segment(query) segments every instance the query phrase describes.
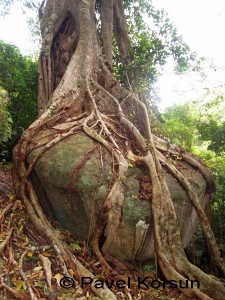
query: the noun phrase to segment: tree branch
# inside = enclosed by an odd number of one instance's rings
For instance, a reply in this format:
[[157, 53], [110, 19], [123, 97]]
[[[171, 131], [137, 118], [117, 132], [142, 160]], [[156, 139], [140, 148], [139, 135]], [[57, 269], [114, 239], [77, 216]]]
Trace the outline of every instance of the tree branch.
[[128, 33], [125, 16], [123, 4], [121, 0], [116, 0], [114, 1], [113, 10], [114, 14], [113, 15], [113, 29], [117, 43], [118, 47], [120, 53], [123, 58], [126, 58], [128, 54], [128, 51], [131, 49], [130, 44]]

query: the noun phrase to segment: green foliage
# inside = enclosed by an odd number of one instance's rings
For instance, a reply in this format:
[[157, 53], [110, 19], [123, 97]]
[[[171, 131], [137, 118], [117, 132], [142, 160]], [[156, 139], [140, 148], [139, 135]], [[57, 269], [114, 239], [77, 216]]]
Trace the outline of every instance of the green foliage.
[[0, 85], [8, 92], [9, 98], [9, 102], [7, 106], [7, 110], [11, 117], [13, 122], [12, 125], [12, 139], [5, 146], [4, 150], [11, 150], [11, 148], [21, 135], [24, 130], [37, 118], [37, 99], [38, 81], [37, 62], [33, 62], [29, 57], [23, 57], [17, 47], [0, 41]]
[[221, 121], [221, 118], [218, 117], [218, 111], [220, 111], [223, 104], [218, 97], [210, 99], [212, 100], [203, 101], [203, 104], [196, 101], [195, 103], [191, 102], [181, 105], [176, 105], [166, 110], [163, 115], [163, 126], [167, 136], [171, 139], [172, 143], [179, 145], [191, 151], [195, 155], [202, 159], [212, 170], [215, 176], [216, 186], [216, 192], [211, 195], [212, 213], [212, 224], [214, 233], [219, 244], [224, 247], [225, 233], [225, 217], [224, 213], [225, 209], [225, 131], [225, 121]]
[[213, 151], [219, 155], [221, 155], [224, 151], [225, 153], [225, 120], [222, 124], [218, 124], [218, 121], [217, 121], [213, 119], [209, 119], [207, 123], [207, 121], [201, 122], [198, 125], [198, 129], [202, 139], [206, 141], [209, 141], [209, 144], [208, 149]]
[[[149, 90], [158, 78], [160, 72], [160, 68], [166, 63], [169, 57], [173, 57], [177, 64], [177, 68], [181, 72], [185, 71], [190, 65], [190, 61], [194, 61], [196, 57], [195, 54], [191, 52], [189, 46], [185, 44], [181, 36], [177, 32], [164, 10], [155, 10], [150, 0], [137, 0], [135, 1], [124, 1], [127, 25], [132, 47], [128, 56], [124, 61], [121, 57], [116, 46], [114, 46], [114, 62], [113, 71], [122, 82], [129, 86], [129, 84], [134, 88], [136, 92]], [[127, 76], [129, 79], [129, 83], [127, 81]]]
[[77, 242], [72, 242], [71, 241], [70, 246], [74, 251], [81, 250], [81, 248], [79, 244], [79, 241], [75, 241]]
[[225, 105], [224, 98], [225, 100], [225, 85], [223, 84], [211, 89], [207, 89], [206, 93], [201, 97], [200, 101], [195, 101], [194, 104], [197, 109], [201, 112], [201, 116], [199, 121], [197, 125], [197, 129], [199, 133], [200, 137], [203, 141], [207, 141], [207, 149], [214, 151], [218, 155], [222, 155], [225, 151], [225, 117], [224, 113]]
[[176, 105], [166, 109], [162, 116], [163, 122], [164, 122], [163, 126], [167, 137], [169, 138], [171, 143], [179, 145], [184, 148], [191, 150], [192, 147], [197, 140], [198, 136], [198, 132], [196, 128], [199, 116], [197, 111], [190, 103], [184, 103], [186, 104]]
[[225, 153], [222, 154], [224, 155], [217, 156], [212, 162], [212, 168], [214, 172], [216, 181], [216, 191], [212, 196], [212, 224], [215, 235], [218, 241], [224, 250], [225, 234], [225, 217], [224, 213], [225, 209], [225, 185], [224, 187], [225, 179]]
[[218, 155], [214, 152], [210, 150], [205, 150], [198, 147], [198, 149], [195, 149], [193, 153], [202, 159], [203, 159], [206, 164], [210, 167], [214, 174], [215, 178], [216, 186], [216, 190], [211, 196], [212, 221], [212, 225], [213, 231], [217, 240], [219, 247], [224, 250], [225, 248], [225, 217], [224, 213], [225, 209], [225, 184], [224, 186], [225, 178], [225, 152], [221, 153]]
[[144, 268], [144, 272], [149, 273], [154, 273], [155, 271], [154, 266], [152, 265], [145, 265]]
[[6, 91], [0, 86], [0, 145], [8, 140], [11, 136], [11, 127], [12, 119], [8, 111], [7, 110], [8, 99], [8, 95]]

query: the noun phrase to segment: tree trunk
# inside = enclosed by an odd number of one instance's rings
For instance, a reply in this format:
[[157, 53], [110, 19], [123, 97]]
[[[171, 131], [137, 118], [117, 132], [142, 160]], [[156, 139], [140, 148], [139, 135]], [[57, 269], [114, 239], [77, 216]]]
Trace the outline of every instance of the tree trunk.
[[[125, 186], [123, 179], [126, 174], [129, 163], [145, 166], [151, 179], [152, 187], [152, 196], [149, 202], [154, 222], [154, 239], [156, 256], [160, 267], [167, 280], [181, 280], [185, 285], [187, 280], [199, 280], [200, 288], [179, 289], [191, 298], [206, 299], [222, 299], [225, 294], [225, 289], [221, 282], [189, 263], [185, 255], [173, 202], [162, 171], [162, 165], [166, 168], [182, 186], [195, 209], [202, 224], [207, 241], [218, 268], [224, 277], [225, 268], [220, 256], [209, 222], [199, 202], [198, 196], [188, 181], [173, 164], [167, 161], [165, 154], [173, 155], [174, 150], [172, 146], [162, 149], [152, 135], [146, 106], [135, 95], [123, 88], [110, 71], [112, 64], [112, 36], [113, 31], [122, 57], [127, 57], [130, 46], [123, 9], [122, 0], [107, 1], [99, 0], [101, 20], [101, 34], [96, 30], [95, 9], [95, 0], [48, 0], [41, 20], [42, 46], [39, 62], [39, 119], [26, 130], [14, 152], [13, 172], [15, 185], [18, 193], [22, 199], [32, 222], [41, 235], [45, 236], [58, 252], [65, 263], [65, 270], [73, 268], [77, 281], [83, 276], [94, 276], [83, 267], [67, 248], [65, 244], [54, 234], [54, 229], [47, 220], [40, 206], [30, 177], [37, 162], [48, 150], [58, 143], [63, 143], [67, 137], [82, 132], [107, 149], [114, 161], [113, 170], [114, 174], [110, 191], [104, 200], [99, 213], [92, 244], [95, 252], [104, 267], [110, 269], [108, 250], [113, 240], [122, 217], [122, 208], [124, 204], [124, 190]], [[208, 168], [187, 153], [182, 152], [180, 158], [199, 170], [207, 182], [207, 194], [211, 191], [214, 185], [211, 173]], [[117, 299], [109, 289], [98, 289], [92, 284], [91, 290], [103, 299]], [[28, 166], [27, 158], [31, 144], [41, 149]], [[38, 140], [38, 134], [46, 130], [56, 131]], [[99, 240], [103, 232], [107, 233], [103, 246], [99, 250]], [[128, 118], [135, 109], [135, 116]]]

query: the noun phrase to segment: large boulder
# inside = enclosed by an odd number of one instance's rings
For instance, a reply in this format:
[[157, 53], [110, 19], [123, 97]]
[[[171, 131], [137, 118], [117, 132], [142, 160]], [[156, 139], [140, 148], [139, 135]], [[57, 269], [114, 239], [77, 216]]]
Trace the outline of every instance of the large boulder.
[[[32, 181], [42, 207], [47, 215], [59, 221], [61, 225], [70, 231], [75, 238], [90, 242], [93, 236], [98, 213], [109, 191], [112, 182], [113, 170], [113, 161], [111, 156], [104, 147], [94, 141], [83, 133], [78, 133], [64, 139], [48, 150], [44, 154], [38, 161], [32, 174]], [[125, 197], [125, 202], [123, 207], [122, 220], [114, 239], [110, 247], [110, 254], [120, 259], [133, 260], [143, 260], [148, 259], [154, 256], [154, 246], [152, 221], [150, 207], [148, 199], [151, 194], [151, 182], [145, 170], [130, 165], [126, 178], [124, 179]], [[198, 218], [195, 211], [192, 207], [185, 192], [174, 178], [164, 169], [164, 174], [173, 199], [181, 231], [184, 247], [186, 247], [190, 240], [195, 228], [198, 223]], [[174, 161], [175, 164], [178, 163], [180, 172], [189, 180], [197, 193], [204, 209], [206, 184], [204, 179], [199, 171], [180, 161]], [[40, 140], [42, 144], [51, 135], [55, 135], [58, 133], [53, 130], [44, 130], [35, 137], [36, 141]], [[35, 146], [30, 145], [30, 152], [27, 159], [29, 164], [42, 148], [31, 149]]]

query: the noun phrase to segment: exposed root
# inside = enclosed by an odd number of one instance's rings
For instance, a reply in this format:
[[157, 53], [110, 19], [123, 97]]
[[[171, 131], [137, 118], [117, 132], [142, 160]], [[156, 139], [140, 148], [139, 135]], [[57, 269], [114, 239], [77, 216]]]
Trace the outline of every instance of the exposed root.
[[[37, 197], [29, 177], [37, 162], [46, 151], [67, 137], [82, 130], [91, 138], [106, 148], [115, 162], [114, 170], [116, 174], [113, 178], [112, 186], [99, 212], [94, 235], [92, 245], [101, 265], [108, 271], [113, 271], [107, 260], [120, 267], [122, 266], [120, 262], [109, 255], [108, 250], [116, 234], [117, 229], [121, 221], [122, 209], [124, 202], [124, 186], [123, 179], [127, 172], [129, 161], [139, 164], [143, 164], [148, 170], [152, 185], [152, 199], [150, 204], [154, 222], [154, 229], [155, 249], [160, 267], [168, 281], [172, 278], [185, 284], [186, 280], [199, 280], [201, 284], [200, 290], [196, 287], [184, 289], [180, 288], [183, 293], [193, 298], [208, 300], [215, 295], [219, 300], [225, 293], [225, 288], [221, 283], [189, 263], [184, 252], [175, 210], [167, 185], [163, 176], [161, 164], [165, 166], [184, 188], [202, 223], [205, 235], [213, 253], [218, 267], [225, 274], [225, 268], [219, 256], [219, 252], [206, 217], [199, 203], [198, 197], [188, 182], [175, 167], [167, 163], [165, 157], [156, 150], [155, 142], [151, 134], [151, 130], [145, 105], [129, 93], [125, 95], [126, 101], [135, 101], [141, 112], [145, 136], [142, 136], [136, 126], [126, 117], [118, 100], [96, 82], [92, 80], [91, 84], [86, 82], [87, 95], [90, 101], [91, 112], [85, 112], [78, 116], [65, 119], [63, 113], [59, 113], [57, 117], [53, 116], [46, 120], [41, 119], [30, 127], [23, 136], [14, 154], [14, 179], [19, 193], [31, 221], [40, 234], [45, 237], [55, 252], [64, 276], [70, 276], [69, 269], [73, 271], [74, 276], [79, 283], [82, 277], [95, 278], [93, 274], [84, 267], [57, 235], [56, 231], [50, 224], [39, 205]], [[41, 146], [42, 148], [28, 167], [25, 160], [28, 154], [27, 146], [34, 140], [37, 133], [46, 128], [57, 131], [50, 141], [43, 141], [40, 145], [35, 145], [34, 149]], [[114, 103], [116, 120], [114, 120], [100, 111], [96, 100], [101, 94]], [[98, 289], [92, 282], [91, 291], [103, 299], [116, 299], [115, 295], [108, 288]], [[37, 299], [32, 287], [23, 272], [23, 259], [28, 250], [24, 250], [19, 262], [20, 274], [27, 286], [31, 299]], [[183, 155], [184, 160], [199, 168], [206, 180], [210, 180], [200, 163]], [[42, 259], [48, 279], [48, 285], [51, 291], [51, 272], [47, 262]], [[128, 132], [136, 144], [140, 154], [137, 155], [126, 135]], [[99, 240], [102, 235], [106, 237], [103, 245], [99, 250]], [[90, 86], [98, 89], [99, 93], [91, 93]], [[125, 130], [120, 132], [116, 129], [118, 125]], [[125, 145], [125, 149], [120, 147], [121, 141]]]
[[38, 300], [38, 299], [35, 295], [33, 290], [28, 280], [23, 271], [23, 261], [24, 257], [28, 252], [28, 250], [25, 250], [22, 254], [19, 260], [19, 266], [18, 264], [19, 270], [21, 277], [26, 285], [27, 288], [29, 293], [30, 297], [31, 300]]
[[12, 288], [6, 284], [5, 285], [3, 277], [4, 276], [0, 275], [0, 289], [4, 289], [6, 290], [12, 295], [16, 298], [22, 300], [26, 299], [21, 293]]
[[5, 237], [3, 242], [1, 242], [0, 247], [0, 254], [2, 253], [5, 247], [9, 241], [11, 237], [13, 230], [13, 228], [10, 228]]
[[15, 203], [10, 203], [1, 211], [0, 216], [0, 223], [3, 223], [5, 218], [5, 216], [11, 209], [14, 204]]
[[[182, 149], [180, 149], [180, 153], [179, 154], [180, 158], [181, 158], [190, 165], [197, 168], [201, 173], [205, 179], [207, 184], [207, 190], [209, 193], [215, 191], [215, 186], [214, 177], [207, 166], [202, 163], [199, 159], [193, 157], [189, 154], [188, 154]], [[168, 146], [168, 148], [164, 148], [158, 145], [158, 142], [155, 146], [155, 148], [159, 151], [168, 153], [170, 155], [176, 155], [177, 157], [177, 152], [171, 147], [172, 146], [167, 144]], [[156, 139], [153, 140], [156, 141]]]
[[[179, 228], [176, 219], [176, 215], [168, 188], [162, 175], [162, 169], [158, 162], [156, 163], [157, 158], [155, 150], [152, 155], [149, 150], [145, 156], [142, 157], [134, 155], [130, 150], [129, 156], [132, 160], [144, 163], [148, 167], [152, 182], [153, 188], [153, 195], [151, 204], [154, 221], [155, 235], [155, 245], [159, 263], [164, 274], [168, 279], [172, 277], [183, 281], [184, 277], [179, 274], [185, 274], [189, 278], [200, 281], [203, 290], [213, 297], [216, 292], [212, 292], [216, 285], [216, 291], [218, 299], [220, 299], [225, 291], [224, 287], [221, 283], [213, 281], [203, 272], [188, 262], [183, 250], [183, 247], [181, 242]], [[201, 207], [197, 196], [185, 178], [181, 175], [179, 171], [173, 168], [173, 175], [179, 174], [179, 179], [188, 195], [195, 199], [195, 204], [192, 202], [198, 214], [203, 226], [207, 232], [208, 226], [208, 221]], [[217, 263], [218, 267], [224, 268], [223, 263], [219, 256], [219, 252], [214, 237], [210, 229], [207, 237], [215, 251], [215, 255], [217, 255]], [[182, 291], [189, 296], [194, 296], [200, 299], [210, 299], [208, 296], [195, 289], [191, 290]], [[162, 233], [160, 227], [163, 223], [166, 228], [166, 232]], [[163, 161], [171, 172], [172, 167], [164, 161]], [[172, 247], [168, 254], [167, 247]], [[174, 176], [178, 180], [178, 175]], [[157, 210], [157, 206], [161, 208]], [[166, 215], [165, 211], [169, 212]], [[162, 217], [162, 210], [164, 214]], [[154, 154], [155, 161], [153, 158]], [[174, 267], [175, 264], [176, 270]]]
[[194, 191], [192, 187], [185, 177], [179, 172], [177, 170], [172, 164], [167, 163], [163, 156], [161, 155], [160, 155], [162, 163], [178, 181], [184, 188], [188, 196], [198, 215], [202, 223], [203, 230], [205, 235], [211, 252], [213, 256], [217, 266], [220, 270], [222, 273], [224, 277], [225, 275], [225, 267], [222, 258], [220, 257], [220, 253], [216, 243], [216, 241], [209, 222], [199, 202], [197, 194]]
[[[107, 223], [107, 225], [105, 230], [106, 240], [102, 248], [102, 251], [105, 255], [116, 233], [116, 229], [117, 229], [120, 223], [121, 215], [121, 209], [124, 203], [124, 195], [123, 184], [121, 181], [121, 177], [124, 176], [128, 167], [128, 164], [118, 149], [118, 147], [112, 137], [112, 136], [109, 137], [112, 142], [113, 140], [113, 146], [117, 148], [115, 149], [105, 140], [101, 136], [91, 129], [85, 124], [83, 128], [86, 134], [92, 138], [96, 140], [105, 146], [111, 153], [117, 161], [118, 165], [118, 177], [112, 187], [109, 194], [105, 200], [100, 213], [96, 227], [95, 234], [92, 244], [101, 262], [107, 269], [111, 269], [109, 265], [107, 264], [98, 248], [99, 240], [103, 230], [103, 229]], [[110, 135], [108, 130], [104, 124], [105, 134]]]
[[[67, 270], [66, 264], [73, 270], [76, 277], [79, 282], [81, 277], [94, 277], [86, 268], [81, 265], [78, 261], [66, 247], [63, 243], [57, 236], [53, 227], [49, 225], [49, 223], [43, 213], [37, 201], [37, 198], [30, 181], [26, 179], [37, 161], [36, 158], [35, 162], [30, 165], [26, 171], [22, 174], [22, 172], [17, 173], [21, 179], [18, 178], [17, 180], [21, 180], [20, 193], [24, 204], [26, 208], [31, 221], [40, 234], [46, 238], [53, 246], [57, 254], [58, 259], [61, 263], [62, 271], [65, 276], [70, 276]], [[91, 288], [92, 292], [97, 295], [103, 299], [117, 299], [114, 295], [110, 290], [106, 288], [99, 290], [92, 283]], [[26, 194], [26, 190], [27, 184], [30, 192], [28, 192], [29, 198], [32, 197], [32, 201], [30, 203]], [[29, 288], [31, 299], [35, 299], [35, 295], [31, 293]], [[50, 148], [50, 143], [44, 146]], [[21, 157], [17, 152], [16, 155]], [[23, 163], [25, 167], [25, 162], [23, 162]], [[56, 142], [54, 140], [53, 144]], [[16, 173], [13, 175], [16, 176]]]

